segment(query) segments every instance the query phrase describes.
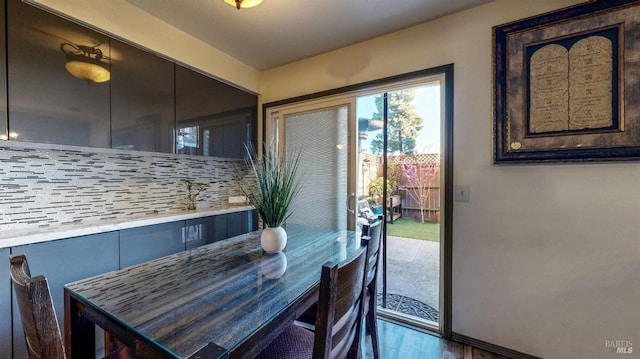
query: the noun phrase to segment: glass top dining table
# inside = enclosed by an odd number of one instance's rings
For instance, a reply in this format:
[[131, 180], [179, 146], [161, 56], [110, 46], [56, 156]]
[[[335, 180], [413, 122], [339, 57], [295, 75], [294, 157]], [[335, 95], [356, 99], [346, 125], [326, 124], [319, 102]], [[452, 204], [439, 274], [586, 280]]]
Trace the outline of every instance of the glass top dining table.
[[316, 300], [322, 265], [326, 262], [341, 262], [355, 255], [361, 243], [355, 232], [314, 228], [297, 225], [288, 225], [288, 245], [282, 253], [268, 255], [261, 250], [259, 232], [253, 232], [65, 285], [65, 339], [72, 358], [85, 358], [95, 353], [94, 332], [96, 323], [134, 351], [141, 358], [214, 358], [253, 357]]

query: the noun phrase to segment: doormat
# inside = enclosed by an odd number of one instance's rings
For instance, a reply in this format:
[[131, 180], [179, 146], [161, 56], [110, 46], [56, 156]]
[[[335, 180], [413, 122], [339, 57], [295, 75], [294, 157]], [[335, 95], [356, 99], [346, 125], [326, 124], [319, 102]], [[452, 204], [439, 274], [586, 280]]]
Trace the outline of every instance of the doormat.
[[[427, 304], [412, 298], [396, 294], [387, 293], [386, 298], [386, 309], [394, 311], [435, 322], [439, 322], [439, 311]], [[382, 294], [378, 292], [377, 297], [378, 305], [382, 308]]]

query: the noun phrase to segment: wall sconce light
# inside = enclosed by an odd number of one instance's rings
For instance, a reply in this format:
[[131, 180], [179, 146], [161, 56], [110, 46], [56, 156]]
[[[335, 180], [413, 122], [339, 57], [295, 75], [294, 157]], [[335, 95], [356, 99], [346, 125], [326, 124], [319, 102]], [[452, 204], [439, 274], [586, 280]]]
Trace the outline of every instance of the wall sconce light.
[[110, 76], [109, 63], [102, 61], [109, 59], [104, 57], [102, 51], [96, 46], [92, 47], [67, 43], [61, 45], [61, 51], [65, 54], [67, 61], [65, 67], [70, 74], [80, 79], [85, 79], [97, 83], [105, 82], [110, 80]]
[[0, 140], [10, 140], [8, 139], [16, 140], [18, 137], [18, 133], [14, 131], [10, 131], [8, 135], [8, 137], [6, 133], [0, 134]]
[[256, 6], [262, 2], [264, 0], [224, 0], [226, 3], [236, 7], [239, 11], [242, 8], [250, 8]]

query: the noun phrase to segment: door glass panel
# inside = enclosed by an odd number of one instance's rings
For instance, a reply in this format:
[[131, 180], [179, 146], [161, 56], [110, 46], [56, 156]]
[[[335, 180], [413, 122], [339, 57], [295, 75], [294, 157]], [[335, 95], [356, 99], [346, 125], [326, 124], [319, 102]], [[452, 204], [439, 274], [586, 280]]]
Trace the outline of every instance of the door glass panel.
[[287, 222], [326, 228], [347, 229], [348, 214], [347, 210], [349, 145], [348, 141], [349, 107], [345, 105], [307, 112], [288, 114], [284, 115], [286, 143], [286, 151], [302, 150], [302, 156], [299, 171], [303, 180], [303, 187], [300, 194], [293, 203], [291, 214]]
[[[360, 183], [358, 208], [368, 208], [374, 213], [384, 214], [386, 222], [385, 247], [383, 251], [383, 261], [387, 267], [380, 266], [378, 289], [378, 303], [384, 314], [400, 320], [438, 328], [440, 301], [440, 133], [441, 118], [440, 107], [440, 81], [434, 81], [421, 86], [358, 97], [356, 111], [358, 118]], [[361, 221], [367, 214], [360, 212]], [[382, 128], [386, 116], [386, 131]]]

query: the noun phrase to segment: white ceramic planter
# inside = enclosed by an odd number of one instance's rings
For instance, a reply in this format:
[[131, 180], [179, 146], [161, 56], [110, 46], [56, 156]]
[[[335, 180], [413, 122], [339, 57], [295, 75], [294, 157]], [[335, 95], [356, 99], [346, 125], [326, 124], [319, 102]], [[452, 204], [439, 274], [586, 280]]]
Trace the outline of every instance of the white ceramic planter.
[[285, 247], [287, 243], [287, 235], [285, 229], [281, 227], [271, 228], [267, 227], [262, 230], [260, 237], [261, 245], [264, 251], [268, 253], [276, 253], [282, 251]]

